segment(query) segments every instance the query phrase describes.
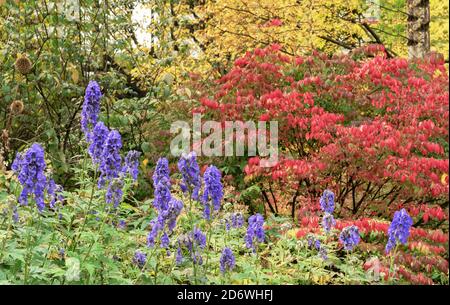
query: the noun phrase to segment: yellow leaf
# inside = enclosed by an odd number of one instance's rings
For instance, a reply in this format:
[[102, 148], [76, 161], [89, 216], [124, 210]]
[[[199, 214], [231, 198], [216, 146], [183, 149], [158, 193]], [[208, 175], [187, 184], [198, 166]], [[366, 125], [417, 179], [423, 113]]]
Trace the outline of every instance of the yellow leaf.
[[442, 180], [440, 180], [443, 185], [444, 185], [448, 184], [446, 183], [446, 179], [448, 176], [445, 172], [443, 175], [442, 173], [441, 179]]

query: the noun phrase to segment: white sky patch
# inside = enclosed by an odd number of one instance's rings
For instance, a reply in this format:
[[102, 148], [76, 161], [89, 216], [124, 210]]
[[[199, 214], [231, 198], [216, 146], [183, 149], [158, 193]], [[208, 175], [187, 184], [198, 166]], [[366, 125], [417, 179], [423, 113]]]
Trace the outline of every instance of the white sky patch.
[[157, 13], [153, 13], [151, 9], [139, 3], [134, 9], [132, 15], [132, 22], [136, 24], [136, 28], [135, 30], [137, 42], [141, 45], [150, 48], [154, 44], [158, 44], [158, 38], [152, 34], [149, 28], [152, 23], [153, 18], [155, 22], [159, 18]]

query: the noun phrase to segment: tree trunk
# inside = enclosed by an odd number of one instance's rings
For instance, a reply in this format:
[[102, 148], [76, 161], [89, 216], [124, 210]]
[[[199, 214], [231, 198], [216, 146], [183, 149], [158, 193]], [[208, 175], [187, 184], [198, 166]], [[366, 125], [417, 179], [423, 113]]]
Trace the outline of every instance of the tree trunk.
[[408, 59], [419, 58], [423, 58], [430, 50], [430, 34], [429, 30], [430, 16], [430, 7], [429, 0], [407, 0], [408, 26]]

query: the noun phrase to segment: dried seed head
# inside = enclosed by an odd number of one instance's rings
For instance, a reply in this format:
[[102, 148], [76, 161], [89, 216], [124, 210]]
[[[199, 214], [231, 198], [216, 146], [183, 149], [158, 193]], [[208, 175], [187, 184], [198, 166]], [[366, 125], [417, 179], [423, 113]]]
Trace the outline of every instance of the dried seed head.
[[12, 102], [10, 106], [10, 112], [14, 115], [16, 115], [22, 113], [24, 109], [24, 105], [22, 101], [20, 100], [16, 100]]
[[30, 60], [25, 56], [21, 56], [16, 60], [15, 64], [16, 70], [25, 75], [29, 73], [31, 73], [30, 72], [32, 68], [32, 64]]
[[2, 130], [1, 138], [4, 150], [7, 151], [9, 150], [9, 134], [7, 130], [5, 129]]

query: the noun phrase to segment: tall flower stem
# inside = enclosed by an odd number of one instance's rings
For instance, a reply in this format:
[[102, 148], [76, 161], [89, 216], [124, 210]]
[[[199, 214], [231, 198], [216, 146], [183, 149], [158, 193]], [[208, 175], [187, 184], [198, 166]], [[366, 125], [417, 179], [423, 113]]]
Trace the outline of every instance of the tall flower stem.
[[94, 244], [97, 243], [102, 236], [101, 237], [103, 230], [104, 226], [106, 223], [109, 216], [109, 209], [107, 212], [107, 206], [105, 203], [105, 207], [103, 212], [107, 214], [103, 217], [103, 218], [102, 222], [98, 231], [98, 233], [97, 238], [93, 241], [92, 241], [84, 258], [83, 259], [81, 264], [83, 264], [86, 260], [90, 253]]
[[74, 234], [71, 245], [71, 250], [75, 249], [80, 236], [82, 233], [86, 224], [88, 215], [92, 204], [95, 191], [96, 184], [95, 182], [97, 179], [97, 168], [96, 168], [94, 173], [94, 177], [92, 185], [91, 190], [90, 196], [87, 208], [87, 210], [85, 210], [83, 214], [84, 214], [83, 222], [78, 232], [78, 234]]
[[[191, 230], [194, 230], [194, 223], [192, 209], [193, 202], [191, 196], [191, 190], [189, 187], [189, 193], [188, 191], [189, 199], [189, 211], [188, 211]], [[195, 259], [196, 252], [195, 251], [195, 241], [193, 241], [192, 244], [192, 251], [193, 255], [192, 259], [193, 263], [194, 281], [195, 286], [197, 283], [197, 271]]]
[[394, 270], [395, 264], [395, 257], [397, 253], [398, 248], [398, 244], [397, 243], [394, 249], [393, 253], [391, 253], [390, 262], [390, 266], [388, 275], [388, 279], [392, 278], [391, 277], [391, 272], [393, 276], [395, 274]]

